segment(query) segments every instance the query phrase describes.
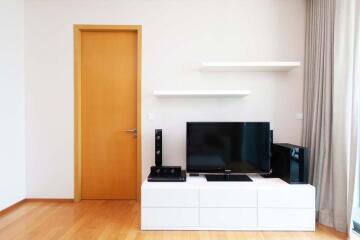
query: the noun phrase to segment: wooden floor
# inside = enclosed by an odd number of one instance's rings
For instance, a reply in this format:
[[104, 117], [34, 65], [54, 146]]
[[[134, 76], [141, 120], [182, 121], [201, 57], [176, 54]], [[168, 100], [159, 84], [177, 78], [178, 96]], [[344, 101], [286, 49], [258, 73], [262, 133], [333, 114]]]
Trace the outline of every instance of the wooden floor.
[[97, 200], [89, 200], [78, 203], [66, 202], [40, 201], [26, 201], [13, 209], [0, 216], [0, 240], [21, 239], [101, 239], [105, 239], [138, 240], [142, 239], [167, 240], [177, 239], [182, 240], [221, 240], [239, 239], [243, 240], [248, 239], [272, 239], [277, 240], [286, 239], [346, 239], [346, 235], [334, 231], [323, 226], [317, 226], [316, 232], [245, 232], [223, 231], [140, 231], [139, 226], [139, 204], [133, 201]]

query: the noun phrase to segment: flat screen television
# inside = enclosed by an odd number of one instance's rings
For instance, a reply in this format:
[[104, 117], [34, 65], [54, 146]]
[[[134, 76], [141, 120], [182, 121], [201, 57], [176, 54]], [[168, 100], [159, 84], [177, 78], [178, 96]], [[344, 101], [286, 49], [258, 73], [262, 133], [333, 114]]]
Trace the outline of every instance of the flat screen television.
[[191, 173], [211, 173], [215, 174], [224, 173], [238, 174], [261, 173], [265, 174], [270, 172], [270, 122], [187, 122], [186, 145], [186, 163], [187, 171]]

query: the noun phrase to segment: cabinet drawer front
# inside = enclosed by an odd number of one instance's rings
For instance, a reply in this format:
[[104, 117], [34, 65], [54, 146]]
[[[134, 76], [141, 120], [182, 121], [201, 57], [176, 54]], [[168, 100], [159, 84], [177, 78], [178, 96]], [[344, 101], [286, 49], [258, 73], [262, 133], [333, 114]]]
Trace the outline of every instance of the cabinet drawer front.
[[276, 209], [268, 208], [264, 209], [260, 208], [258, 210], [258, 222], [260, 230], [277, 230], [310, 231], [315, 231], [315, 209]]
[[142, 207], [198, 207], [199, 199], [198, 189], [142, 189], [142, 194], [141, 199]]
[[241, 230], [247, 229], [250, 230], [256, 229], [257, 225], [257, 208], [200, 208], [200, 227], [203, 228], [218, 229]]
[[279, 188], [267, 189], [259, 189], [258, 196], [258, 206], [265, 208], [267, 207], [272, 208], [315, 208], [315, 191], [314, 187], [307, 185], [293, 185], [290, 187]]
[[228, 189], [200, 189], [200, 207], [257, 207], [257, 193], [256, 189]]
[[142, 208], [141, 219], [141, 223], [142, 229], [161, 229], [163, 228], [168, 229], [175, 228], [173, 229], [186, 228], [191, 228], [199, 226], [199, 208]]

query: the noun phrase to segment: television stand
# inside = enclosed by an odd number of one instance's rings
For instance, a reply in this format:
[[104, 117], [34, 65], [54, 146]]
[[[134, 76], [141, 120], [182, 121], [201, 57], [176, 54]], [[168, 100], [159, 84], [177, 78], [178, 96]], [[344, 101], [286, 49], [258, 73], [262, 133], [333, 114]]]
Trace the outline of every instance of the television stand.
[[141, 188], [141, 230], [198, 230], [207, 231], [211, 230], [246, 231], [315, 231], [315, 187], [308, 184], [289, 184], [278, 178], [263, 178], [259, 176], [250, 175], [252, 182], [208, 182], [204, 175], [197, 177], [187, 177], [186, 182], [150, 182], [145, 180]]
[[208, 182], [217, 181], [233, 181], [240, 182], [238, 181], [245, 182], [252, 182], [252, 180], [246, 175], [239, 175], [225, 174], [223, 175], [205, 175], [206, 179]]

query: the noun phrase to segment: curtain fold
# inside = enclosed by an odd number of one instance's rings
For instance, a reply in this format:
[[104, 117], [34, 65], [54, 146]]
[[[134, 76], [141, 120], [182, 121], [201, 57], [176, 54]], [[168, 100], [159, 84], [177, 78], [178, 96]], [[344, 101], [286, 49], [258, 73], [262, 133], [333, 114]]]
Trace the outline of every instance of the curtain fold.
[[353, 203], [357, 164], [359, 156], [359, 139], [360, 59], [360, 0], [307, 0], [307, 9], [305, 67], [304, 92], [304, 110], [303, 143], [309, 150], [310, 163], [309, 180], [316, 188], [316, 205], [318, 221], [322, 224], [333, 227], [337, 230], [347, 232], [351, 224], [351, 211]]
[[331, 158], [332, 134], [332, 114], [333, 92], [333, 57], [335, 4], [335, 0], [309, 0], [307, 4], [306, 39], [305, 62], [304, 97], [304, 114], [303, 137], [303, 144], [309, 148], [309, 180], [316, 188], [316, 202], [317, 216], [320, 222], [329, 226], [333, 226], [334, 215], [337, 210], [334, 201], [339, 201], [335, 193], [333, 177], [333, 163]]

